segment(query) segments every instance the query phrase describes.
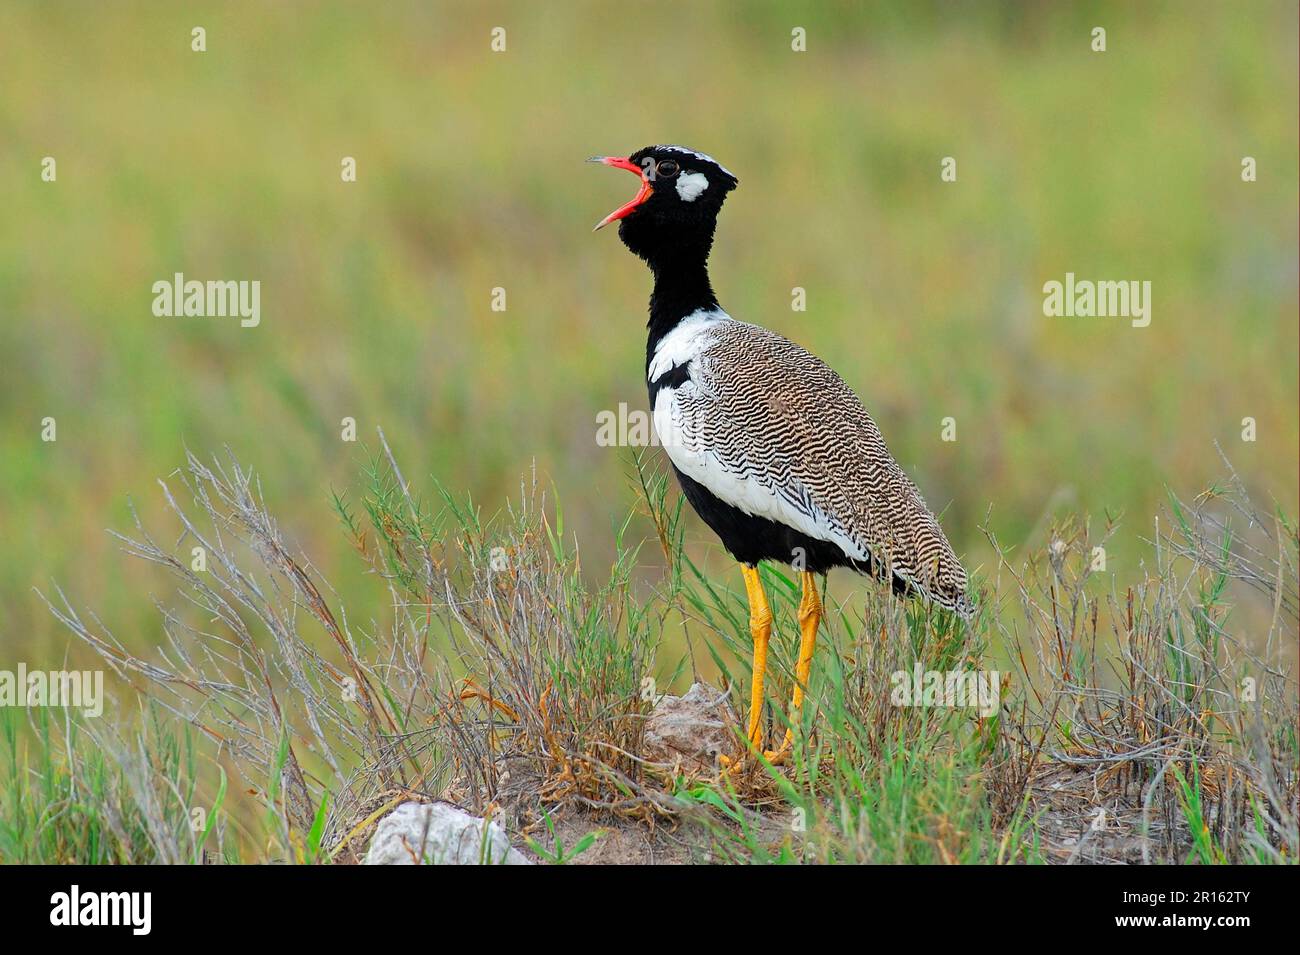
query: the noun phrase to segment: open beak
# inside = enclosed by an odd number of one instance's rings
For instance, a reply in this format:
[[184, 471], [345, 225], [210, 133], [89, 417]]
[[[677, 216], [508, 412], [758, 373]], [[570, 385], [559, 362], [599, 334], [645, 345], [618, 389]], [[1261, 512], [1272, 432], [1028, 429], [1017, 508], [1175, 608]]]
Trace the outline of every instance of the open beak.
[[641, 168], [627, 158], [613, 157], [592, 157], [589, 161], [627, 170], [637, 175], [641, 180], [640, 190], [632, 200], [610, 213], [596, 225], [592, 232], [597, 231], [614, 221], [622, 219], [631, 213], [651, 196], [653, 190], [648, 179]]

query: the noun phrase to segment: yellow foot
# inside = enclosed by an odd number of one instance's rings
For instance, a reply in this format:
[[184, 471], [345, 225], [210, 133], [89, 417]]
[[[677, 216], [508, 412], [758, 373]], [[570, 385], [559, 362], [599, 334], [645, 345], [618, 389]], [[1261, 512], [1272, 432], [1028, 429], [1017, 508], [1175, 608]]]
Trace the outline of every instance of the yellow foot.
[[754, 746], [735, 756], [720, 755], [718, 758], [724, 773], [728, 775], [737, 775], [741, 773], [753, 764], [758, 751]]
[[[735, 757], [720, 755], [718, 758], [724, 772], [731, 775], [736, 775], [755, 762], [754, 758], [757, 754], [757, 749], [751, 749]], [[762, 755], [763, 759], [773, 766], [783, 765], [789, 754], [789, 745], [782, 745], [778, 750], [763, 750]]]

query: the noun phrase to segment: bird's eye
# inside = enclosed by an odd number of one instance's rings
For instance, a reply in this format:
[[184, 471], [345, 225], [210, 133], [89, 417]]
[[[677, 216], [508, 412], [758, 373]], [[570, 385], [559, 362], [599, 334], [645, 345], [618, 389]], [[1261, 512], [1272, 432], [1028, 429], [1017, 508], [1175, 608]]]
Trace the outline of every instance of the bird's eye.
[[658, 163], [656, 169], [656, 175], [661, 178], [671, 178], [679, 172], [679, 166], [677, 162], [672, 160], [663, 160]]

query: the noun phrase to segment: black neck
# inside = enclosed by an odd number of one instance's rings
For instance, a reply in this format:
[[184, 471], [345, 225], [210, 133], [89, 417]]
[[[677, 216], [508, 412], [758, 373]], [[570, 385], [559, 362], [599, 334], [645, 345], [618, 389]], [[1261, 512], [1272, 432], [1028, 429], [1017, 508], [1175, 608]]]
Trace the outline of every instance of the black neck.
[[718, 307], [718, 302], [710, 283], [707, 268], [707, 251], [702, 256], [697, 249], [695, 255], [659, 257], [649, 263], [654, 277], [654, 288], [650, 299], [649, 312], [647, 354], [647, 369], [658, 341], [671, 331], [686, 316], [698, 310], [708, 310]]

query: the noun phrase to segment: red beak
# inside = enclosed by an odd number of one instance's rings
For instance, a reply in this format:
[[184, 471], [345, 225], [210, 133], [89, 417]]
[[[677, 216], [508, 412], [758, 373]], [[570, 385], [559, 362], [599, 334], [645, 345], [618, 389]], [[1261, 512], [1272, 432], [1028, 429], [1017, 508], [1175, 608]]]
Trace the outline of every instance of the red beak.
[[610, 166], [627, 170], [639, 176], [641, 180], [640, 190], [632, 200], [610, 213], [596, 225], [592, 232], [597, 231], [612, 222], [623, 218], [630, 214], [650, 197], [653, 191], [649, 180], [642, 169], [627, 158], [613, 157], [593, 157], [587, 162], [597, 162]]

